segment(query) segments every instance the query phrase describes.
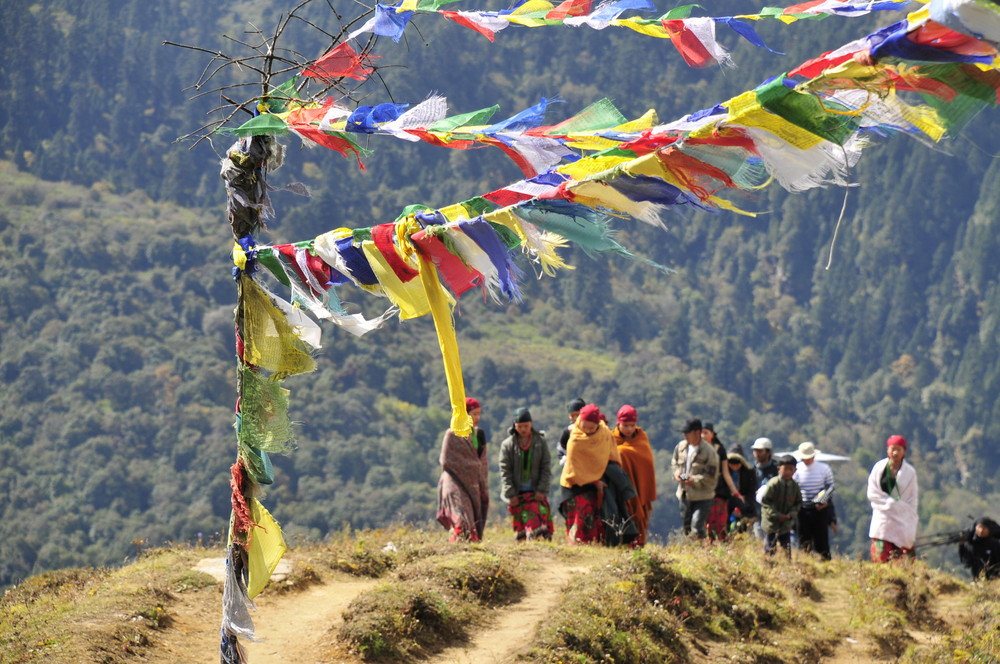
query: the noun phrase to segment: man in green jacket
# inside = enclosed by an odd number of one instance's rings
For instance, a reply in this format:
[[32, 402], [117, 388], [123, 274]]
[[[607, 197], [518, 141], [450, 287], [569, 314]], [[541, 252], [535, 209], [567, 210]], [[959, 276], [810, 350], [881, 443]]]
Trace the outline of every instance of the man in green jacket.
[[762, 528], [765, 534], [765, 553], [773, 556], [777, 543], [785, 550], [787, 557], [791, 558], [790, 536], [794, 520], [800, 510], [802, 502], [800, 488], [792, 477], [795, 473], [797, 461], [790, 455], [784, 455], [777, 460], [778, 475], [770, 480], [760, 491], [759, 501], [761, 505]]

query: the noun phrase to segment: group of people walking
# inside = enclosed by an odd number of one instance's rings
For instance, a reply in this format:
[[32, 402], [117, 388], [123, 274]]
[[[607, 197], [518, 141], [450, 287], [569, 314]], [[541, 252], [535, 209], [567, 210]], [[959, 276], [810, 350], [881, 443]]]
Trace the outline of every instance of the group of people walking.
[[[597, 406], [575, 398], [568, 406], [570, 424], [562, 434], [558, 447], [559, 489], [558, 511], [565, 518], [567, 543], [645, 544], [656, 488], [653, 453], [647, 436], [638, 423], [637, 409], [626, 404], [619, 409], [614, 429], [608, 426], [607, 419]], [[552, 456], [543, 432], [535, 429], [529, 409], [520, 407], [514, 415], [506, 438], [500, 443], [499, 462], [502, 498], [507, 505], [516, 540], [551, 539], [555, 533], [549, 496], [553, 475]], [[488, 457], [478, 424], [481, 407], [478, 401], [470, 398], [465, 405], [474, 423], [472, 436], [463, 439], [449, 430], [445, 434], [440, 458], [442, 471], [438, 487], [438, 521], [449, 530], [451, 540], [480, 541], [489, 504], [487, 488]]]
[[[681, 430], [683, 437], [672, 450], [671, 466], [685, 536], [723, 540], [733, 533], [750, 531], [764, 542], [765, 553], [772, 554], [780, 547], [790, 557], [793, 534], [800, 547], [830, 560], [830, 531], [837, 532], [834, 475], [812, 442], [801, 442], [795, 453], [774, 457], [771, 439], [757, 438], [751, 448], [753, 462], [748, 461], [739, 443], [726, 450], [712, 423], [690, 418]], [[597, 406], [575, 398], [568, 406], [570, 422], [556, 445], [559, 489], [557, 509], [564, 518], [566, 543], [645, 544], [657, 488], [653, 450], [633, 406], [625, 404], [617, 412], [613, 428]], [[499, 449], [500, 492], [511, 517], [516, 540], [551, 539], [555, 532], [549, 496], [553, 478], [553, 458], [544, 434], [535, 428], [528, 408], [519, 408]], [[471, 397], [466, 404], [474, 425], [471, 437], [460, 437], [448, 430], [442, 443], [437, 519], [449, 530], [451, 540], [481, 540], [489, 505], [487, 439], [478, 425], [482, 406]], [[918, 483], [915, 469], [906, 459], [908, 444], [905, 438], [895, 434], [886, 440], [886, 456], [874, 464], [865, 489], [873, 512], [869, 531], [871, 560], [877, 563], [914, 555], [918, 517]]]

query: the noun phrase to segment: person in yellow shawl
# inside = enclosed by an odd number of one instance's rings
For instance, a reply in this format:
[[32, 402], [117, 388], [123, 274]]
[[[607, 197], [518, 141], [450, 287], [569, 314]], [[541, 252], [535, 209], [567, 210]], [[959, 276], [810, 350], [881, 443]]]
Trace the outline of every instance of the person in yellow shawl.
[[599, 408], [592, 403], [582, 408], [571, 430], [567, 448], [566, 460], [561, 473], [562, 501], [559, 509], [566, 520], [567, 544], [603, 542], [604, 528], [600, 513], [605, 485], [601, 480], [604, 475], [609, 462], [621, 464], [621, 458], [610, 430], [602, 419]]
[[621, 460], [621, 464], [636, 490], [637, 496], [627, 502], [628, 512], [638, 530], [638, 534], [632, 545], [640, 548], [647, 542], [647, 534], [653, 503], [657, 497], [654, 458], [647, 434], [637, 423], [637, 411], [633, 406], [626, 404], [621, 407], [617, 414], [617, 427], [612, 431]]

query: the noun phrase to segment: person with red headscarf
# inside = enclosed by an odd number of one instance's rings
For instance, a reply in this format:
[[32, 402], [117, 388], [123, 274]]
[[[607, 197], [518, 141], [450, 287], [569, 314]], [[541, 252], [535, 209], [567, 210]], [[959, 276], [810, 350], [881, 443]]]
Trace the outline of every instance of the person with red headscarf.
[[563, 500], [560, 505], [560, 511], [566, 519], [567, 544], [601, 542], [604, 538], [604, 525], [601, 518], [601, 508], [606, 485], [602, 480], [609, 462], [621, 464], [621, 458], [613, 437], [598, 407], [591, 403], [582, 408], [572, 428], [567, 446], [567, 453], [560, 480]]
[[867, 487], [867, 496], [873, 511], [869, 534], [871, 541], [871, 561], [884, 562], [898, 558], [915, 556], [914, 546], [918, 522], [918, 484], [915, 469], [905, 458], [907, 451], [907, 440], [902, 436], [894, 435], [889, 437], [886, 444], [887, 456], [875, 464], [870, 474]]
[[641, 548], [646, 542], [653, 501], [657, 499], [654, 458], [647, 434], [637, 423], [638, 414], [633, 406], [626, 404], [621, 407], [617, 414], [617, 427], [612, 431], [621, 459], [621, 464], [636, 490], [637, 496], [627, 502], [627, 509], [638, 530], [638, 535], [632, 544]]
[[481, 541], [489, 505], [488, 464], [485, 433], [478, 426], [482, 408], [476, 399], [466, 398], [466, 408], [473, 422], [472, 434], [467, 437], [458, 436], [450, 428], [445, 432], [440, 457], [442, 471], [439, 481], [437, 519], [449, 532], [449, 541]]

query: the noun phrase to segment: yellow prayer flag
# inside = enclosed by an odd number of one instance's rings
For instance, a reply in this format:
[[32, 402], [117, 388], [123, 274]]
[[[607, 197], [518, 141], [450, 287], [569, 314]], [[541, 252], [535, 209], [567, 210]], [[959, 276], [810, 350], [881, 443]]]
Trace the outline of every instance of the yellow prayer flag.
[[391, 302], [400, 309], [400, 318], [404, 320], [422, 316], [430, 312], [430, 306], [418, 279], [412, 279], [407, 282], [402, 282], [390, 266], [385, 258], [372, 241], [366, 241], [361, 243], [361, 248], [384, 292]]
[[648, 19], [629, 18], [624, 19], [615, 19], [611, 24], [617, 26], [626, 27], [644, 35], [660, 38], [669, 38], [670, 35], [660, 22], [653, 23], [645, 22]]
[[253, 530], [247, 550], [248, 579], [247, 590], [248, 597], [252, 599], [266, 587], [271, 575], [286, 551], [286, 547], [281, 528], [268, 511], [257, 499], [253, 498], [250, 507], [251, 518], [256, 525]]
[[565, 174], [576, 180], [581, 180], [593, 175], [607, 171], [633, 159], [635, 157], [623, 156], [601, 156], [599, 157], [589, 157], [570, 163], [559, 166], [554, 170]]
[[788, 144], [801, 150], [806, 150], [820, 144], [824, 139], [791, 123], [780, 116], [766, 110], [760, 105], [756, 92], [748, 91], [722, 104], [729, 111], [726, 123], [755, 127], [767, 130]]

